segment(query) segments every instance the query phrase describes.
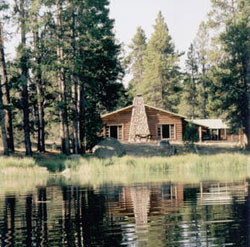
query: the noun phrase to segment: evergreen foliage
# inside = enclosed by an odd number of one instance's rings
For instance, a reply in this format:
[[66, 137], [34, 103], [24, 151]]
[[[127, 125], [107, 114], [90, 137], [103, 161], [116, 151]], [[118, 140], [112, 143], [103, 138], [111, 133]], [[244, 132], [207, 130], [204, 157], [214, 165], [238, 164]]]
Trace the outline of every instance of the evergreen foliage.
[[140, 90], [144, 97], [146, 103], [159, 107], [173, 111], [175, 111], [180, 99], [180, 73], [178, 64], [179, 60], [180, 54], [176, 52], [167, 25], [164, 20], [163, 16], [161, 12], [159, 12], [154, 27], [154, 31], [148, 42], [143, 62], [144, 72]]
[[193, 143], [198, 141], [199, 140], [197, 128], [194, 124], [190, 123], [186, 125], [184, 130], [183, 141], [188, 144], [191, 144], [192, 146]]
[[198, 77], [198, 67], [197, 56], [193, 45], [192, 43], [187, 54], [186, 67], [186, 73], [184, 77], [182, 92], [182, 101], [179, 108], [180, 108], [182, 114], [187, 116], [189, 119], [193, 119], [197, 117], [199, 108], [198, 95], [198, 87], [197, 83]]
[[221, 46], [223, 51], [223, 55], [220, 60], [218, 66], [214, 66], [212, 71], [214, 76], [213, 85], [213, 94], [216, 99], [217, 107], [225, 112], [227, 120], [230, 122], [233, 130], [238, 131], [241, 127], [248, 140], [248, 146], [249, 148], [250, 132], [250, 94], [249, 90], [250, 86], [250, 74], [249, 70], [250, 66], [250, 43], [249, 39], [250, 35], [250, 16], [249, 18], [250, 4], [248, 0], [239, 0], [234, 7], [232, 15], [227, 18], [225, 25], [225, 30], [221, 33], [220, 38]]
[[[83, 152], [94, 145], [99, 139], [99, 133], [102, 127], [100, 116], [102, 112], [114, 110], [119, 106], [127, 105], [127, 94], [121, 81], [123, 76], [120, 54], [120, 46], [116, 40], [113, 31], [113, 21], [109, 16], [109, 0], [87, 1], [75, 1], [59, 0], [55, 1], [43, 0], [16, 0], [10, 12], [14, 9], [15, 17], [15, 22], [20, 28], [22, 39], [17, 50], [17, 56], [12, 62], [8, 69], [13, 72], [9, 78], [11, 87], [11, 98], [14, 108], [13, 114], [15, 126], [15, 133], [19, 140], [25, 139], [26, 154], [31, 156], [31, 138], [37, 145], [37, 151], [45, 152], [45, 139], [58, 143], [59, 136], [61, 139], [61, 151], [67, 154]], [[24, 135], [20, 135], [17, 126], [24, 130]], [[23, 121], [20, 120], [21, 114], [23, 110]], [[56, 127], [58, 131], [53, 131]], [[29, 35], [29, 41], [26, 40]]]
[[143, 76], [144, 71], [143, 62], [144, 57], [146, 48], [147, 47], [146, 42], [146, 36], [144, 31], [141, 27], [137, 27], [136, 33], [132, 40], [132, 42], [129, 47], [132, 50], [126, 59], [126, 63], [131, 65], [130, 66], [130, 70], [132, 73], [133, 77], [129, 83], [129, 87], [128, 90], [131, 97], [135, 97], [136, 95], [141, 93], [141, 87]]
[[[180, 53], [176, 50], [163, 16], [161, 12], [158, 13], [152, 34], [147, 41], [144, 29], [138, 27], [129, 47], [131, 51], [124, 61], [132, 75], [127, 91], [122, 83], [124, 67], [121, 61], [121, 45], [116, 41], [113, 29], [114, 22], [109, 16], [109, 0], [86, 1], [74, 0], [16, 0], [12, 3], [2, 0], [0, 6], [0, 99], [1, 133], [5, 155], [15, 150], [14, 144], [24, 143], [27, 155], [32, 155], [32, 143], [36, 143], [38, 152], [46, 152], [45, 143], [48, 139], [53, 145], [61, 140], [61, 151], [66, 154], [75, 153], [84, 153], [86, 149], [91, 149], [100, 138], [99, 134], [102, 128], [101, 114], [126, 106], [136, 94], [142, 94], [146, 103], [172, 111], [177, 111], [191, 119], [218, 117], [227, 119], [233, 132], [237, 133], [241, 128], [248, 139], [248, 145], [250, 149], [250, 45], [249, 41], [250, 33], [250, 0], [211, 0], [211, 10], [208, 14], [208, 21], [201, 23], [196, 37], [190, 46], [187, 56], [185, 72], [181, 74], [179, 66]], [[21, 38], [15, 58], [7, 62], [4, 48], [6, 20], [17, 27]], [[187, 125], [184, 140], [196, 140], [195, 127]]]

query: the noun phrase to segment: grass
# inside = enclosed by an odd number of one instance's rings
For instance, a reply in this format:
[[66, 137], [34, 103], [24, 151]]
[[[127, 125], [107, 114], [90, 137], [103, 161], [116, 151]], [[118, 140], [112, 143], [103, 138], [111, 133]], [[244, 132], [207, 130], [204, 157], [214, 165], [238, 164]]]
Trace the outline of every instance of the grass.
[[26, 183], [30, 183], [30, 187], [35, 185], [44, 184], [51, 174], [55, 174], [63, 177], [68, 183], [75, 184], [88, 184], [97, 185], [105, 183], [128, 184], [132, 183], [155, 182], [192, 183], [197, 183], [201, 181], [209, 181], [213, 180], [220, 181], [234, 181], [250, 177], [250, 155], [242, 153], [224, 153], [222, 154], [199, 155], [195, 154], [185, 154], [169, 157], [151, 157], [149, 158], [126, 156], [120, 158], [100, 159], [89, 156], [86, 156], [79, 159], [70, 159], [66, 156], [62, 155], [56, 155], [38, 156], [34, 158], [6, 157], [0, 157], [0, 188], [25, 187]]
[[36, 186], [40, 186], [45, 185], [48, 177], [49, 177], [49, 173], [46, 168], [39, 167], [34, 158], [30, 158], [12, 157], [0, 157], [0, 194], [8, 192], [10, 193], [15, 192], [23, 192], [32, 191]]
[[195, 183], [206, 180], [229, 181], [250, 177], [250, 155], [240, 154], [231, 154], [206, 155], [202, 155], [190, 154], [168, 157], [137, 158], [129, 156], [125, 156], [121, 158], [114, 158], [101, 160], [96, 158], [88, 158], [76, 160], [66, 160], [65, 162], [66, 172], [64, 173], [67, 177], [79, 182], [84, 183], [98, 184], [105, 183], [124, 183], [157, 182], [167, 181], [179, 183]]

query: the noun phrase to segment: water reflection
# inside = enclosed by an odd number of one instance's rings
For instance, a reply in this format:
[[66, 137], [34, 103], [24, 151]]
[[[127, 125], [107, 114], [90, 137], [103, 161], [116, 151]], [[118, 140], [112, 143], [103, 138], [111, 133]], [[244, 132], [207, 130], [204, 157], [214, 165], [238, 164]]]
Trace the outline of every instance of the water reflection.
[[228, 245], [237, 246], [250, 246], [249, 236], [250, 232], [250, 194], [247, 180], [234, 183], [205, 183], [184, 185], [167, 183], [156, 184], [136, 184], [128, 186], [106, 184], [98, 187], [90, 186], [74, 186], [54, 184], [36, 188], [33, 192], [22, 195], [16, 193], [0, 195], [0, 246], [74, 246], [78, 247], [85, 246], [224, 246]]

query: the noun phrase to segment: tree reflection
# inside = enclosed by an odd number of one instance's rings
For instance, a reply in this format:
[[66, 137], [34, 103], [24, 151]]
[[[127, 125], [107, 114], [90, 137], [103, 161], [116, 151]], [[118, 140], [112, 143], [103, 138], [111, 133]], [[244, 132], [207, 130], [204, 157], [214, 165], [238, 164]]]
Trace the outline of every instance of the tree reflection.
[[67, 246], [74, 247], [99, 246], [204, 246], [229, 244], [239, 246], [250, 246], [249, 239], [250, 220], [249, 213], [250, 197], [247, 183], [203, 183], [199, 185], [186, 186], [179, 184], [166, 183], [162, 184], [141, 184], [130, 186], [111, 186], [107, 184], [99, 187], [83, 186], [52, 185], [45, 187], [39, 187], [25, 196], [17, 195], [7, 195], [0, 198], [0, 246], [46, 246]]

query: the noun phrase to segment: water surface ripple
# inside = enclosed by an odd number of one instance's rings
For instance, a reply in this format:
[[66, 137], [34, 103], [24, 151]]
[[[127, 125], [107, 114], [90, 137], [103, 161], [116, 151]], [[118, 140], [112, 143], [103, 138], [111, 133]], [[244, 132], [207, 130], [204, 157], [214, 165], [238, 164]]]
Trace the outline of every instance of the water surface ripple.
[[104, 184], [100, 186], [77, 186], [55, 183], [34, 188], [28, 192], [0, 192], [0, 247], [9, 246], [14, 247], [37, 246], [55, 247], [66, 246], [74, 247], [99, 246], [150, 246], [155, 247], [174, 246], [250, 246], [250, 192], [248, 182], [246, 180], [231, 183], [207, 182], [195, 184], [149, 183], [125, 185]]

